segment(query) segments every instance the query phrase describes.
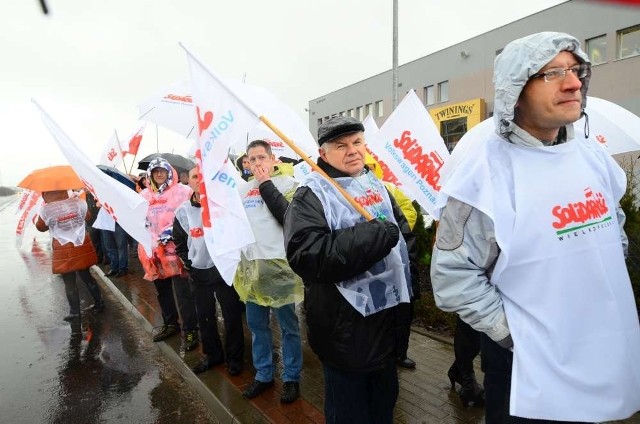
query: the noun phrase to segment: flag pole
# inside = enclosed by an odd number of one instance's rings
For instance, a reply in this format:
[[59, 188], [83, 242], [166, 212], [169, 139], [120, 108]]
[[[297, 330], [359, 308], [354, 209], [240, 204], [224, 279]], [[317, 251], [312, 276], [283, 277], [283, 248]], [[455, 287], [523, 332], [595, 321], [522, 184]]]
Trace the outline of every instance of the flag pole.
[[304, 152], [296, 145], [272, 123], [266, 117], [261, 115], [259, 119], [277, 135], [299, 156], [308, 164], [310, 165], [312, 169], [327, 179], [342, 195], [363, 217], [369, 221], [374, 219], [372, 215], [358, 203], [353, 198], [350, 194], [343, 189], [334, 179], [330, 177], [310, 159], [308, 155]]
[[266, 125], [288, 145], [297, 154], [310, 165], [313, 170], [317, 172], [329, 181], [354, 208], [360, 214], [369, 221], [374, 219], [372, 215], [358, 203], [354, 200], [352, 196], [343, 189], [335, 180], [330, 177], [311, 160], [306, 153], [300, 149], [272, 123], [264, 116], [257, 113], [229, 88], [220, 77], [217, 76], [196, 57], [194, 56], [184, 44], [180, 42], [179, 44], [188, 56], [193, 60], [214, 79], [230, 94], [246, 108], [251, 113]]

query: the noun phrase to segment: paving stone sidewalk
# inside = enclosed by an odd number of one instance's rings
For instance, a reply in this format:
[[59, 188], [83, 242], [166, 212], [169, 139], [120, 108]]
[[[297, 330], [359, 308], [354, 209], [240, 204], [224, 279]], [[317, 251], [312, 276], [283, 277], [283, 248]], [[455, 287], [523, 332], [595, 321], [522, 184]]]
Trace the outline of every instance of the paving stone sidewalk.
[[[254, 371], [251, 365], [251, 337], [245, 321], [245, 370], [238, 376], [230, 376], [222, 365], [196, 376], [191, 370], [201, 356], [200, 349], [190, 352], [180, 352], [180, 337], [173, 337], [157, 344], [165, 355], [183, 377], [202, 397], [208, 406], [223, 423], [324, 423], [322, 370], [319, 362], [307, 343], [303, 320], [301, 316], [304, 361], [300, 384], [301, 398], [292, 404], [284, 405], [279, 402], [283, 382], [277, 379], [275, 387], [255, 399], [249, 400], [242, 398], [241, 392], [253, 379]], [[395, 423], [484, 423], [482, 407], [463, 408], [455, 391], [451, 391], [446, 373], [453, 360], [453, 350], [450, 340], [422, 333], [416, 328], [411, 334], [408, 356], [417, 362], [416, 370], [399, 369], [400, 392], [395, 411]], [[143, 273], [137, 260], [131, 257], [129, 274], [120, 278], [106, 277], [102, 268], [94, 267], [94, 271], [119, 300], [138, 320], [150, 334], [154, 327], [162, 324], [154, 284], [142, 279]], [[272, 321], [275, 361], [279, 355], [280, 335], [276, 323]], [[637, 414], [623, 423], [640, 424], [640, 415]], [[476, 372], [481, 382], [482, 374], [476, 363]], [[221, 321], [218, 328], [223, 328]]]

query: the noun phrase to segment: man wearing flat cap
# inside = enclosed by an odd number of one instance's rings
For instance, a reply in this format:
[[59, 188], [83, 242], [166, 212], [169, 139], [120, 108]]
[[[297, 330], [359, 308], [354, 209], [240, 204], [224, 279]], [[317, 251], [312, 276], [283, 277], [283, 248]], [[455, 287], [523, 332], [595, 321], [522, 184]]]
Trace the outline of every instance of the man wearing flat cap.
[[297, 190], [285, 215], [284, 226], [285, 247], [290, 267], [303, 278], [305, 289], [305, 308], [309, 343], [323, 364], [325, 390], [325, 417], [327, 423], [391, 423], [398, 392], [394, 324], [397, 305], [409, 301], [411, 294], [411, 274], [417, 278], [417, 272], [410, 273], [409, 254], [414, 258], [414, 237], [402, 212], [383, 185], [365, 165], [365, 145], [363, 124], [353, 118], [339, 116], [331, 119], [321, 125], [318, 130], [319, 154], [318, 165], [375, 218], [367, 222], [326, 178], [315, 172], [308, 175]]

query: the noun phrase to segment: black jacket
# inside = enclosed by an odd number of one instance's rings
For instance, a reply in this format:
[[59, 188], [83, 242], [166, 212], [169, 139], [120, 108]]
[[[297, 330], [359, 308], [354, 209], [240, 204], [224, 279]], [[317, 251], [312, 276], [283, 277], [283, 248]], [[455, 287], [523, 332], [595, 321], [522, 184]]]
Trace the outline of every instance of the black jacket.
[[[304, 280], [306, 320], [309, 343], [322, 362], [346, 371], [364, 372], [384, 368], [390, 356], [395, 355], [395, 306], [364, 317], [351, 306], [338, 291], [335, 283], [352, 278], [362, 273], [389, 254], [395, 243], [380, 219], [359, 223], [351, 227], [332, 231], [325, 218], [322, 204], [309, 187], [300, 187], [296, 192], [285, 215], [284, 226], [285, 246], [290, 267]], [[408, 247], [411, 263], [415, 265], [415, 238], [401, 210], [390, 195], [394, 214]], [[332, 178], [347, 176], [320, 159], [317, 164]], [[412, 276], [417, 281], [417, 268], [413, 265]]]
[[[191, 272], [191, 262], [188, 258], [188, 235], [181, 225], [178, 219], [174, 218], [172, 233], [172, 236], [175, 246], [176, 253], [182, 262], [186, 271]], [[191, 205], [197, 208], [201, 208], [201, 203], [195, 200], [195, 192], [190, 199]]]

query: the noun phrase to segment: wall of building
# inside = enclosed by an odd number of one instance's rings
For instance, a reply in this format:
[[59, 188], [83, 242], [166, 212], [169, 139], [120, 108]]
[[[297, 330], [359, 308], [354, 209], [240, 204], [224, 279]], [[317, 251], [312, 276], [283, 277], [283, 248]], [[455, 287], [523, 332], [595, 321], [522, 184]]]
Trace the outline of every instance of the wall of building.
[[[640, 116], [640, 54], [622, 59], [617, 59], [618, 31], [640, 24], [640, 7], [617, 7], [605, 2], [572, 0], [542, 11], [398, 67], [399, 101], [412, 88], [425, 103], [425, 87], [431, 85], [437, 88], [439, 82], [448, 81], [448, 101], [439, 101], [436, 92], [436, 103], [426, 106], [429, 110], [479, 98], [485, 101], [487, 118], [493, 111], [493, 86], [492, 81], [493, 63], [497, 53], [510, 41], [532, 33], [543, 31], [562, 31], [574, 35], [585, 45], [586, 40], [606, 34], [606, 55], [604, 63], [594, 65], [589, 94], [612, 101]], [[309, 127], [313, 135], [317, 134], [319, 120], [360, 107], [382, 101], [383, 113], [379, 116], [374, 112], [377, 124], [382, 125], [391, 112], [391, 94], [392, 75], [390, 70], [309, 101]]]

